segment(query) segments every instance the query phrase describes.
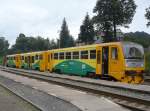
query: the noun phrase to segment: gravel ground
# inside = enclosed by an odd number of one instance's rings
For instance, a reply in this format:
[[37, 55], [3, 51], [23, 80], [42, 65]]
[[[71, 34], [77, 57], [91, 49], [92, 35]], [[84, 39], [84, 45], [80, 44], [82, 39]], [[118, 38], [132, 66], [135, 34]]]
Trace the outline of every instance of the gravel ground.
[[[27, 86], [16, 82], [7, 78], [0, 76], [0, 83], [4, 84], [5, 85], [15, 92], [16, 93], [21, 96], [22, 96], [38, 106], [41, 110], [46, 111], [80, 111], [80, 109], [70, 103], [58, 98], [54, 96], [51, 96], [45, 93], [40, 91]], [[27, 110], [8, 110], [9, 111], [29, 111]], [[7, 111], [7, 110], [3, 110], [3, 111]], [[30, 110], [33, 111], [35, 110]], [[17, 107], [16, 105], [15, 107]], [[22, 107], [24, 107], [23, 105]]]
[[6, 89], [4, 87], [0, 86], [0, 111], [39, 111], [39, 110], [35, 108], [35, 107], [23, 100], [12, 93]]

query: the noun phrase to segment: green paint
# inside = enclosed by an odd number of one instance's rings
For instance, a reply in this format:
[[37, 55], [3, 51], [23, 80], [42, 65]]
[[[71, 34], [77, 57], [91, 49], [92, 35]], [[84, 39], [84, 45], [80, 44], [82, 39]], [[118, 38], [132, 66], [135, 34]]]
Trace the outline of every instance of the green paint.
[[15, 61], [13, 60], [7, 60], [7, 65], [10, 67], [15, 67], [16, 65], [15, 66]]
[[40, 60], [36, 61], [36, 62], [32, 64], [32, 69], [37, 70], [35, 69], [39, 69], [40, 65]]
[[68, 60], [64, 61], [60, 63], [55, 66], [54, 70], [59, 69], [61, 70], [61, 73], [68, 74], [78, 75], [82, 76], [86, 76], [87, 74], [87, 72], [95, 72], [95, 68], [94, 68], [87, 64], [79, 61], [77, 60]]

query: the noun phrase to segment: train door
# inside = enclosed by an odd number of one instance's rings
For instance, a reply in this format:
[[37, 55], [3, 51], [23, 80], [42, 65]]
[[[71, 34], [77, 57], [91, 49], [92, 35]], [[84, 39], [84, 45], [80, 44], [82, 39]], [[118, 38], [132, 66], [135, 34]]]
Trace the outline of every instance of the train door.
[[53, 69], [52, 62], [53, 56], [52, 52], [49, 52], [48, 55], [48, 69], [51, 73], [52, 71], [52, 67]]
[[20, 55], [16, 55], [15, 58], [15, 60], [16, 68], [20, 68], [21, 63], [21, 59]]
[[31, 69], [32, 63], [30, 54], [29, 56], [28, 54], [27, 59], [28, 69]]
[[44, 53], [40, 53], [39, 57], [40, 61], [40, 71], [45, 71], [45, 59], [46, 59], [44, 55], [46, 55]]
[[123, 69], [122, 64], [123, 66], [123, 64], [121, 60], [121, 54], [119, 53], [120, 51], [119, 52], [119, 47], [115, 46], [110, 46], [110, 69], [109, 67], [110, 71], [109, 71], [111, 75], [112, 73], [112, 76], [117, 75], [118, 77], [122, 75], [118, 73], [122, 73], [121, 72]]
[[107, 46], [105, 47], [103, 47], [102, 50], [102, 75], [104, 76], [108, 76], [109, 70], [109, 47]]
[[96, 73], [97, 75], [101, 75], [102, 73], [102, 48], [101, 47], [97, 47], [96, 50]]

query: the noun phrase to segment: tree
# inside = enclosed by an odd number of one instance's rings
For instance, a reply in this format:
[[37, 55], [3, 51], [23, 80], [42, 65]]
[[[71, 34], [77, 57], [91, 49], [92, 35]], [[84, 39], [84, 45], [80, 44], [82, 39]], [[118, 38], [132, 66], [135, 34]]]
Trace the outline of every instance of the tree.
[[6, 55], [8, 51], [9, 45], [8, 41], [7, 40], [6, 41], [4, 37], [0, 37], [0, 56], [5, 56]]
[[17, 37], [16, 42], [11, 48], [9, 51], [10, 54], [17, 53], [23, 53], [33, 51], [38, 51], [49, 50], [50, 48], [50, 42], [48, 38], [46, 39], [43, 38], [39, 36], [37, 37], [27, 37], [23, 34], [19, 34], [19, 37]]
[[[127, 25], [131, 23], [134, 15], [136, 11], [136, 6], [134, 0], [98, 0], [94, 9], [93, 12], [97, 14], [93, 17], [93, 22], [96, 24], [97, 30], [105, 32], [105, 39], [104, 37], [105, 42], [111, 41], [111, 38], [108, 37], [111, 35], [113, 35], [113, 40], [116, 40], [116, 32], [117, 26], [123, 26], [128, 27]], [[110, 32], [113, 31], [113, 34]], [[106, 41], [107, 40], [109, 41]]]
[[126, 33], [124, 34], [125, 38], [124, 36], [124, 41], [130, 41], [138, 43], [144, 46], [144, 48], [148, 48], [150, 45], [150, 34], [143, 32], [133, 32], [135, 33], [131, 32], [130, 33]]
[[146, 13], [145, 16], [148, 21], [147, 25], [149, 28], [150, 24], [150, 7], [146, 9]]
[[59, 40], [60, 44], [59, 42], [60, 48], [70, 47], [74, 45], [69, 43], [72, 42], [72, 38], [70, 34], [69, 33], [68, 27], [66, 21], [64, 17], [63, 23], [61, 27], [60, 36]]
[[50, 49], [54, 49], [58, 48], [57, 41], [56, 43], [54, 39], [53, 39], [51, 40], [50, 41]]
[[93, 25], [87, 12], [87, 15], [86, 15], [82, 25], [80, 27], [80, 32], [78, 38], [78, 40], [82, 42], [82, 43], [89, 44], [93, 43], [94, 42], [94, 38], [95, 34]]

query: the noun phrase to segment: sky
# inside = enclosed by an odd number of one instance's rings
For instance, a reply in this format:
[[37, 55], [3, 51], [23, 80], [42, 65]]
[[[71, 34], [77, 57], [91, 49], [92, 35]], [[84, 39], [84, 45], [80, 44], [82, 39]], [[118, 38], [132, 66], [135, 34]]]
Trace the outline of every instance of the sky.
[[[11, 45], [15, 43], [16, 37], [20, 34], [18, 33], [23, 33], [27, 36], [42, 36], [42, 37], [51, 39], [54, 38], [58, 38], [63, 19], [65, 16], [70, 32], [70, 34], [77, 38], [79, 32], [80, 26], [82, 23], [87, 12], [88, 12], [91, 18], [94, 14], [93, 13], [93, 9], [96, 4], [96, 0], [0, 0], [0, 36], [6, 37], [6, 39], [10, 41], [9, 42]], [[146, 25], [147, 22], [144, 16], [145, 13], [145, 9], [150, 6], [150, 0], [135, 0], [136, 5], [138, 6], [136, 12], [136, 13], [133, 19], [132, 24], [130, 24], [130, 28], [126, 29], [125, 28], [121, 28], [123, 32], [127, 32], [144, 31], [148, 33], [150, 33], [150, 28], [147, 28]]]

